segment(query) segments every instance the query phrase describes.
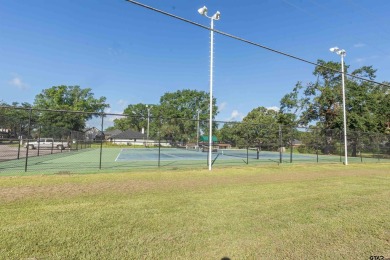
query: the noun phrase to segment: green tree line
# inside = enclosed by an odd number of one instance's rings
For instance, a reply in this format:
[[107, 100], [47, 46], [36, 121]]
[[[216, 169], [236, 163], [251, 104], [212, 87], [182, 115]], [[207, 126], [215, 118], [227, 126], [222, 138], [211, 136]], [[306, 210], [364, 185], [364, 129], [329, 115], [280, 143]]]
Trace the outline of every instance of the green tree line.
[[[305, 84], [299, 81], [292, 87], [292, 91], [281, 98], [279, 111], [270, 110], [260, 105], [248, 113], [243, 119], [241, 124], [225, 124], [214, 122], [213, 131], [220, 139], [231, 142], [237, 145], [260, 145], [276, 143], [278, 136], [270, 133], [278, 133], [280, 125], [291, 127], [303, 126], [321, 129], [343, 129], [343, 121], [341, 75], [341, 64], [330, 61], [318, 60], [319, 66], [315, 67], [313, 72], [314, 80]], [[166, 92], [161, 96], [158, 104], [129, 104], [123, 113], [125, 116], [114, 120], [114, 124], [105, 130], [118, 129], [124, 131], [128, 129], [139, 131], [147, 128], [149, 119], [150, 136], [180, 141], [192, 141], [196, 138], [199, 124], [199, 132], [208, 135], [209, 101], [209, 93], [202, 91], [184, 89], [173, 92]], [[67, 86], [61, 85], [42, 90], [36, 97], [33, 104], [15, 102], [10, 104], [1, 101], [0, 106], [6, 106], [41, 109], [35, 110], [31, 113], [27, 110], [0, 109], [0, 127], [10, 129], [15, 133], [20, 131], [25, 132], [29, 121], [33, 125], [41, 125], [62, 128], [81, 132], [86, 127], [87, 121], [100, 114], [110, 107], [105, 97], [95, 97], [91, 88], [82, 88], [78, 86]], [[345, 82], [347, 121], [347, 127], [349, 131], [355, 131], [385, 133], [390, 133], [390, 88], [347, 76]], [[372, 80], [376, 79], [376, 70], [371, 66], [363, 66], [349, 73]], [[217, 99], [213, 97], [213, 119], [218, 113]], [[71, 113], [46, 111], [51, 109], [74, 112], [79, 111], [90, 113]], [[347, 73], [350, 66], [345, 65]]]

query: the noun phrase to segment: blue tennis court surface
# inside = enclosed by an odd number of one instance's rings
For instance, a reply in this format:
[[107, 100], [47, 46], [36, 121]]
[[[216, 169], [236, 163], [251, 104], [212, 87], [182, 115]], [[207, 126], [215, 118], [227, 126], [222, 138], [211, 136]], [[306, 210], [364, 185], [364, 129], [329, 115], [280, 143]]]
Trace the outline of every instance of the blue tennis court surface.
[[[116, 158], [116, 162], [135, 161], [156, 161], [160, 158], [161, 161], [169, 161], [192, 160], [203, 160], [207, 161], [208, 154], [209, 153], [195, 150], [196, 149], [189, 150], [177, 148], [163, 148], [159, 150], [158, 148], [130, 148], [126, 149], [122, 149]], [[223, 160], [240, 160], [248, 158], [251, 159], [257, 159], [257, 153], [255, 150], [237, 149], [227, 149], [225, 150], [218, 150], [217, 152], [213, 152], [212, 159]], [[259, 160], [280, 160], [280, 152], [259, 151]], [[314, 160], [315, 155], [294, 155], [294, 159], [305, 160]], [[283, 160], [288, 160], [290, 155], [287, 152], [281, 155]]]
[[164, 161], [179, 160], [207, 160], [207, 153], [201, 152], [194, 150], [189, 150], [173, 148], [164, 148], [160, 150], [160, 154], [158, 148], [148, 148], [142, 149], [144, 148], [130, 149], [122, 149], [115, 160], [121, 162], [126, 161], [157, 161], [160, 155], [160, 160]]

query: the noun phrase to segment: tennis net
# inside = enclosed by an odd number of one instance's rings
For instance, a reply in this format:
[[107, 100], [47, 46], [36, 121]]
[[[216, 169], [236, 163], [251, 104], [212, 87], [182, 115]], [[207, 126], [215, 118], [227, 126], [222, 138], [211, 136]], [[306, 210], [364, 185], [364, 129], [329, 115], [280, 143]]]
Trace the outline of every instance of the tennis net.
[[218, 149], [218, 153], [225, 156], [231, 156], [235, 157], [246, 158], [247, 156], [251, 158], [257, 158], [258, 153], [258, 149], [256, 148], [245, 148], [243, 149]]

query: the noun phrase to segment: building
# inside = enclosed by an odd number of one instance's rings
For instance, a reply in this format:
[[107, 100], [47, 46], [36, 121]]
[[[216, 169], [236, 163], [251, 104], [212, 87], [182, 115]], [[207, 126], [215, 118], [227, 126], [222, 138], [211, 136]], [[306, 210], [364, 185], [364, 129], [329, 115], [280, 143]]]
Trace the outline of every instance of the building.
[[146, 134], [143, 134], [139, 132], [130, 129], [119, 133], [111, 135], [110, 137], [105, 140], [107, 140], [115, 144], [128, 145], [145, 145], [146, 140], [147, 138]]
[[104, 140], [105, 138], [105, 136], [103, 132], [95, 127], [93, 127], [84, 130], [85, 136], [85, 140], [89, 141]]

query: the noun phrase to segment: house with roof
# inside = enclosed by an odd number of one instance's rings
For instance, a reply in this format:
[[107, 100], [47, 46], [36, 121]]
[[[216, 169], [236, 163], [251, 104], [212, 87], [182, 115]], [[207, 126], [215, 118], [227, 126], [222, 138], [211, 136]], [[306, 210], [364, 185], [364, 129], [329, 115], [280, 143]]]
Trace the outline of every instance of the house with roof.
[[107, 140], [115, 144], [128, 145], [144, 145], [147, 138], [146, 134], [141, 133], [133, 130], [132, 129], [128, 129], [128, 130], [121, 132], [120, 133], [111, 135], [110, 137], [105, 140]]
[[105, 137], [106, 140], [110, 140], [111, 136], [117, 135], [121, 133], [122, 133], [122, 131], [118, 129], [115, 129], [111, 131], [104, 131]]
[[95, 127], [92, 127], [84, 130], [85, 135], [85, 139], [89, 141], [104, 140], [105, 138], [105, 136], [103, 132]]

